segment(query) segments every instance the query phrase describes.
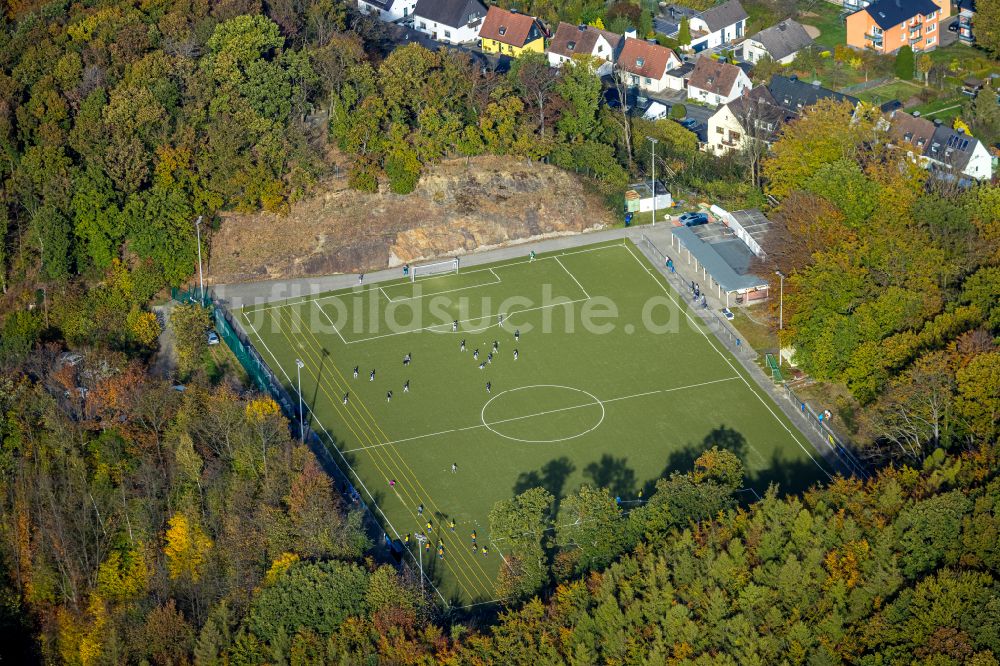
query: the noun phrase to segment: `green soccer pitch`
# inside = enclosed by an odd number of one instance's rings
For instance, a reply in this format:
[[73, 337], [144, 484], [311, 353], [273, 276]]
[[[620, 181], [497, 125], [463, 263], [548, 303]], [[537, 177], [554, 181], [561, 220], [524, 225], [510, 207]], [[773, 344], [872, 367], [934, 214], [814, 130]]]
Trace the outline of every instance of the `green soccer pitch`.
[[[236, 315], [260, 353], [294, 397], [300, 358], [302, 393], [311, 427], [322, 436], [390, 537], [420, 534], [431, 520], [430, 549], [423, 551], [424, 567], [442, 601], [462, 606], [495, 600], [494, 582], [503, 557], [503, 544], [490, 542], [488, 515], [494, 503], [539, 484], [558, 496], [575, 491], [583, 483], [609, 487], [627, 509], [649, 496], [653, 481], [675, 469], [687, 470], [700, 451], [715, 444], [737, 451], [747, 468], [749, 487], [759, 492], [772, 481], [800, 487], [827, 475], [826, 467], [807, 440], [711, 334], [631, 242], [619, 241], [466, 269], [399, 280], [241, 309]], [[416, 563], [418, 546], [411, 537], [409, 549]], [[438, 557], [438, 539], [444, 544], [444, 559]]]

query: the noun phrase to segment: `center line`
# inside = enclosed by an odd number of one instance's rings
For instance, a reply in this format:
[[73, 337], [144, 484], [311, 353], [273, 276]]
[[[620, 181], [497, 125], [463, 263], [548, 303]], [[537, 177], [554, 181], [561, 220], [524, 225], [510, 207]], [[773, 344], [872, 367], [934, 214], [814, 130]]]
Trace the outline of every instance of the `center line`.
[[[496, 425], [557, 413], [588, 407], [603, 403], [604, 404], [652, 395], [700, 387], [740, 379], [738, 375], [725, 378], [698, 383], [684, 386], [655, 390], [592, 402], [503, 419], [495, 421], [491, 421], [489, 425]], [[436, 436], [487, 427], [486, 424], [481, 423], [473, 425], [418, 435], [392, 441], [344, 450], [343, 453], [348, 453], [383, 447]]]

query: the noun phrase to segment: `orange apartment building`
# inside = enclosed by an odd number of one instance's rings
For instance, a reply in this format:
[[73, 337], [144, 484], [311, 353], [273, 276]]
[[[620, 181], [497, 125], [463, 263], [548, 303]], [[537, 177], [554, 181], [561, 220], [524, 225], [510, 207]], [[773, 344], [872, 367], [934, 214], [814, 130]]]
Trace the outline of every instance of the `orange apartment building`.
[[860, 49], [868, 49], [883, 54], [890, 54], [907, 44], [916, 52], [932, 50], [940, 43], [940, 20], [949, 16], [951, 0], [878, 0], [846, 17], [847, 45]]

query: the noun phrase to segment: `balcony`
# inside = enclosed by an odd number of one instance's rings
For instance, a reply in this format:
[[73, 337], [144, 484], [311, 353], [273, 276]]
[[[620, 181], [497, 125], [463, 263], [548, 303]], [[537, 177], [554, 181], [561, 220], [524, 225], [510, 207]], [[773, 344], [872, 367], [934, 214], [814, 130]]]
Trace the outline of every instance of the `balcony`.
[[883, 45], [883, 35], [865, 34], [864, 39], [872, 42], [873, 47], [877, 48], [881, 48]]

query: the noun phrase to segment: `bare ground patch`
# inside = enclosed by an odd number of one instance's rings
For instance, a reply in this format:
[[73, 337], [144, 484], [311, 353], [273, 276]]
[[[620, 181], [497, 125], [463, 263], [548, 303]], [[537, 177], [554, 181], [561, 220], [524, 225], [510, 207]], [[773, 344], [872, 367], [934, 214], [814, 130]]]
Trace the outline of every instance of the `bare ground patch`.
[[213, 237], [208, 280], [218, 283], [369, 271], [521, 240], [599, 228], [614, 222], [599, 197], [588, 190], [583, 182], [570, 173], [549, 165], [495, 157], [449, 160], [427, 170], [414, 193], [398, 196], [389, 192], [361, 193], [347, 188], [345, 178], [327, 181], [314, 196], [296, 204], [287, 216], [265, 213], [224, 215], [222, 225]]

